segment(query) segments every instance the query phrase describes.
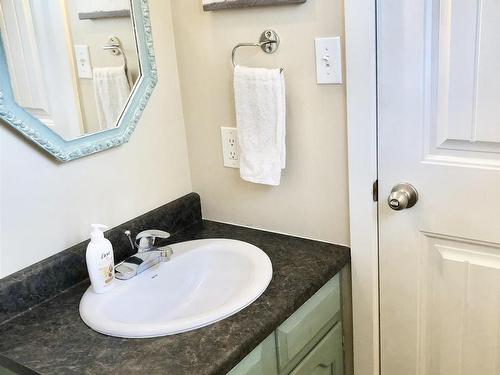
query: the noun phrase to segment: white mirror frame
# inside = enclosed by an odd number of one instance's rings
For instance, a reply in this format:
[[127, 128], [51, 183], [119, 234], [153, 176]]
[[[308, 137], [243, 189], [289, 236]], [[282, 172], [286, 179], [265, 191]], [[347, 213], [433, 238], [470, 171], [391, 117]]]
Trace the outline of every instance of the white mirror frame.
[[134, 87], [125, 109], [116, 127], [70, 140], [66, 140], [49, 128], [23, 108], [15, 102], [4, 48], [0, 37], [0, 119], [18, 131], [24, 136], [52, 155], [59, 161], [64, 162], [69, 161], [117, 146], [127, 142], [134, 131], [137, 124], [157, 82], [157, 70], [154, 53], [148, 0], [131, 0], [132, 17], [134, 22], [139, 62], [141, 69], [141, 75]]

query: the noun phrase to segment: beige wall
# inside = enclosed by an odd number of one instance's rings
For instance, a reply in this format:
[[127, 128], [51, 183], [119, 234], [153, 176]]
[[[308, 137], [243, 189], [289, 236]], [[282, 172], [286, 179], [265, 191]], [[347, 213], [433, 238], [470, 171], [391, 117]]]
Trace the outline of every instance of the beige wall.
[[[309, 0], [306, 4], [280, 7], [230, 10], [208, 13], [202, 11], [200, 0], [173, 0], [172, 7], [178, 60], [193, 185], [194, 190], [201, 194], [205, 218], [251, 226], [344, 244], [348, 244], [348, 200], [346, 146], [345, 85], [318, 86], [315, 81], [314, 37], [343, 35], [344, 30], [342, 0]], [[275, 55], [267, 55], [255, 48], [242, 50], [238, 54], [238, 63], [271, 67], [283, 66], [286, 74], [288, 114], [287, 133], [287, 165], [280, 187], [269, 187], [242, 182], [236, 169], [224, 168], [222, 164], [220, 126], [235, 126], [235, 122], [230, 55], [232, 47], [239, 42], [256, 41], [265, 28], [274, 28], [281, 36], [281, 47]]]
[[190, 178], [186, 143], [179, 89], [169, 1], [161, 0], [150, 0], [151, 13], [159, 75], [159, 81], [143, 117], [128, 144], [65, 164], [59, 164], [5, 125], [0, 123], [0, 278], [64, 249], [88, 237], [90, 223], [99, 222], [114, 226], [187, 193], [192, 191]]
[[[314, 36], [343, 36], [342, 2], [338, 0], [311, 0], [300, 6], [223, 11], [211, 13], [202, 13], [200, 0], [172, 0], [150, 0], [151, 13], [159, 74], [159, 82], [141, 121], [129, 144], [65, 164], [58, 164], [5, 125], [0, 125], [0, 278], [88, 238], [89, 224], [96, 221], [114, 226], [193, 190], [201, 193], [205, 218], [246, 225], [339, 243], [348, 243], [345, 101], [345, 86], [319, 86], [315, 84]], [[287, 81], [288, 121], [288, 164], [280, 187], [269, 187], [242, 182], [236, 170], [222, 167], [220, 126], [235, 126], [230, 55], [233, 45], [239, 42], [256, 40], [262, 29], [275, 28], [283, 41], [276, 55], [266, 55], [256, 49], [243, 50], [237, 57], [243, 65], [284, 66]], [[188, 142], [186, 147], [184, 122], [177, 70], [178, 62]], [[173, 14], [177, 51], [177, 61], [172, 32], [171, 9]]]

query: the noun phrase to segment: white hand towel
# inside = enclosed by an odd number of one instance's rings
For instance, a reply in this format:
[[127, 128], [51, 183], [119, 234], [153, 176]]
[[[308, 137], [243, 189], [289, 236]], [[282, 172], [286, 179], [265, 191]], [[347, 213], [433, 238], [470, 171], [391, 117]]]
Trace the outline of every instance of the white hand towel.
[[285, 121], [286, 106], [285, 101], [285, 86], [283, 73], [278, 69], [251, 68], [236, 66], [234, 72], [234, 87], [237, 125], [240, 156], [240, 175], [242, 179], [251, 182], [276, 186], [280, 185], [281, 169], [285, 169], [285, 158], [286, 154], [285, 139], [286, 130]]
[[101, 129], [107, 129], [115, 127], [120, 116], [123, 111], [128, 99], [130, 92], [130, 88], [124, 66], [119, 66], [115, 67], [93, 68], [93, 83], [98, 117]]

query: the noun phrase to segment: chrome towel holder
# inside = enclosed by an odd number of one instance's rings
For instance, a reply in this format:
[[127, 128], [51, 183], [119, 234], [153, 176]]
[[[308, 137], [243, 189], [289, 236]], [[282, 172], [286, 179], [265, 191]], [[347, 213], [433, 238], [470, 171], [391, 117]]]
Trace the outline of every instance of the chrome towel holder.
[[[279, 36], [274, 30], [268, 29], [261, 33], [259, 42], [253, 43], [240, 43], [235, 46], [232, 51], [232, 63], [233, 67], [236, 67], [235, 57], [237, 49], [241, 47], [260, 47], [265, 53], [270, 54], [274, 53], [278, 49], [280, 42]], [[283, 68], [279, 69], [282, 73]]]
[[110, 36], [108, 40], [109, 44], [102, 47], [104, 51], [105, 50], [111, 51], [113, 55], [118, 56], [122, 56], [124, 68], [127, 79], [130, 85], [131, 81], [130, 79], [128, 69], [128, 65], [127, 58], [122, 48], [121, 42], [118, 37], [114, 36]]

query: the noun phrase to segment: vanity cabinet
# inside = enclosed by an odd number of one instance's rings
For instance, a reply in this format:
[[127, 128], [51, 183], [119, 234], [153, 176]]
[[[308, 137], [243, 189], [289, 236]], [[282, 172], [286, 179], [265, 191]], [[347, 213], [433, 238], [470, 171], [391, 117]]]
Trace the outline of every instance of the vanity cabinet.
[[230, 375], [317, 375], [327, 374], [344, 375], [343, 344], [343, 337], [341, 313], [341, 301], [340, 274], [337, 274], [283, 323], [265, 340], [227, 374]]
[[276, 347], [274, 333], [269, 336], [256, 348], [249, 354], [236, 366], [227, 375], [277, 375]]
[[325, 336], [313, 349], [299, 364], [289, 375], [331, 375], [329, 374], [339, 375], [343, 374], [343, 359], [342, 336], [342, 326], [340, 322], [325, 335]]

